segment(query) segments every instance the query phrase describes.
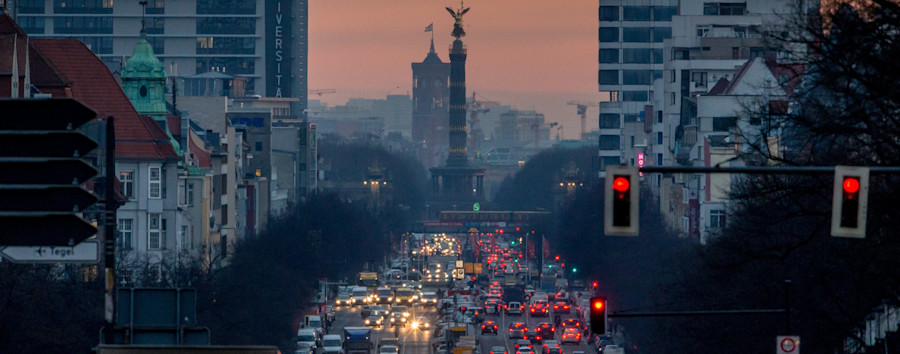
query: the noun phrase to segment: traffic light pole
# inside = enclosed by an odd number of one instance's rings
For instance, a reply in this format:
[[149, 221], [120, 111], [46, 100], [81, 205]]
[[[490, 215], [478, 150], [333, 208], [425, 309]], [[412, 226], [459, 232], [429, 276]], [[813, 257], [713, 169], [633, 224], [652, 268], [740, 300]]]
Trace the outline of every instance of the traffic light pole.
[[114, 325], [115, 303], [114, 299], [115, 281], [115, 270], [116, 216], [116, 203], [114, 183], [115, 175], [115, 141], [114, 118], [109, 116], [106, 123], [106, 157], [105, 162], [106, 166], [105, 201], [105, 224], [103, 244], [105, 272], [105, 309], [104, 316], [106, 333], [104, 333], [104, 340], [106, 344], [115, 344]]

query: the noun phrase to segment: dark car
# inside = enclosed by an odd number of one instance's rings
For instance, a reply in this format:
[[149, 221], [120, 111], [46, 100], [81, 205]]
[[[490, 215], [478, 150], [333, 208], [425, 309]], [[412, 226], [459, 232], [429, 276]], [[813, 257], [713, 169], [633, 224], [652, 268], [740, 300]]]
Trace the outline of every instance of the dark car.
[[514, 344], [514, 349], [516, 349], [516, 350], [523, 346], [528, 347], [533, 347], [533, 345], [530, 340], [524, 339], [519, 339], [521, 340], [517, 340]]
[[522, 322], [514, 322], [509, 325], [508, 333], [509, 339], [518, 338], [524, 338], [527, 331], [527, 325]]
[[549, 316], [548, 305], [542, 302], [536, 302], [531, 305], [529, 312], [533, 317], [545, 317]]
[[558, 301], [554, 303], [553, 309], [555, 313], [560, 313], [569, 314], [571, 311], [571, 305], [567, 303], [564, 301]]
[[531, 343], [531, 344], [539, 346], [543, 344], [545, 337], [543, 336], [534, 329], [529, 329], [526, 333], [525, 339], [528, 339]]
[[482, 331], [482, 334], [489, 333], [494, 334], [498, 334], [498, 326], [494, 321], [490, 320], [488, 320], [483, 323], [481, 327]]
[[538, 324], [535, 328], [536, 332], [541, 336], [546, 339], [553, 339], [555, 335], [555, 328], [552, 324], [545, 322]]
[[573, 318], [569, 318], [567, 319], [562, 321], [560, 326], [564, 328], [576, 328], [582, 330], [586, 329], [583, 323], [577, 319]]

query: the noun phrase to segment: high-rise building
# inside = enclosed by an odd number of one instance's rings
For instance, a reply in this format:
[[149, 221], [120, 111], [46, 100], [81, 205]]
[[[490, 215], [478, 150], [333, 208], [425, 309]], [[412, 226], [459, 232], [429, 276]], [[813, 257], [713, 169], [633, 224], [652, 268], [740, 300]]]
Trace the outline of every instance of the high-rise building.
[[20, 0], [11, 3], [9, 11], [31, 38], [76, 38], [83, 42], [113, 71], [120, 71], [138, 40], [143, 20], [147, 33], [146, 39], [166, 68], [169, 76], [185, 77], [208, 72], [222, 72], [247, 79], [246, 94], [273, 97], [294, 97], [300, 99], [291, 110], [299, 117], [306, 108], [307, 93], [308, 1], [268, 0], [149, 0], [144, 8], [136, 1], [90, 0]]
[[640, 157], [635, 149], [646, 147], [653, 132], [662, 132], [662, 124], [657, 124], [658, 107], [654, 108], [653, 86], [655, 80], [663, 76], [663, 41], [671, 37], [672, 29], [672, 18], [678, 11], [678, 0], [600, 0], [598, 16], [599, 23], [598, 34], [599, 49], [598, 54], [598, 86], [600, 92], [608, 97], [608, 102], [601, 102], [599, 109], [599, 142], [600, 176], [603, 177], [605, 166], [623, 163], [634, 165], [639, 162]]

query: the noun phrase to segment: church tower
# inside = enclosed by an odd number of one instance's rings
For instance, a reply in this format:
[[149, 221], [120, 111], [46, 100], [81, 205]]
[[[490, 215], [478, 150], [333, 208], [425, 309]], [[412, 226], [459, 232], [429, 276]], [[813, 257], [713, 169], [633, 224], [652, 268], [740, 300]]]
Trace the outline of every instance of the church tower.
[[450, 64], [442, 61], [435, 51], [433, 38], [432, 38], [430, 50], [423, 62], [419, 63], [412, 63], [413, 83], [412, 82], [413, 104], [412, 139], [418, 148], [420, 160], [426, 168], [438, 166], [441, 161], [440, 157], [446, 156], [448, 141], [448, 121]]
[[135, 46], [133, 54], [127, 61], [121, 74], [123, 90], [128, 97], [139, 114], [150, 116], [157, 120], [164, 120], [167, 113], [165, 95], [166, 76], [163, 65], [154, 54], [152, 46], [146, 39], [146, 31], [141, 29], [141, 38]]

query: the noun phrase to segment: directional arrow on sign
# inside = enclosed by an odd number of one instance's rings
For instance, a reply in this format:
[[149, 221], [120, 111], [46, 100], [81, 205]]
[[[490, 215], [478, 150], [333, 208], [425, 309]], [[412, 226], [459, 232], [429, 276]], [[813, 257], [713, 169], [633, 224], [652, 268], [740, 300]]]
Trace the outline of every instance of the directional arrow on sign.
[[0, 249], [0, 256], [13, 262], [30, 263], [99, 263], [99, 242], [96, 240], [86, 240], [72, 247], [60, 246], [11, 246]]
[[80, 212], [97, 201], [97, 197], [80, 186], [74, 185], [67, 186], [29, 185], [9, 187], [11, 185], [0, 185], [0, 212], [5, 211], [16, 212], [37, 211]]
[[70, 213], [33, 215], [29, 213], [0, 213], [0, 244], [8, 246], [74, 246], [80, 241], [88, 238], [97, 232], [96, 228], [74, 214]]

